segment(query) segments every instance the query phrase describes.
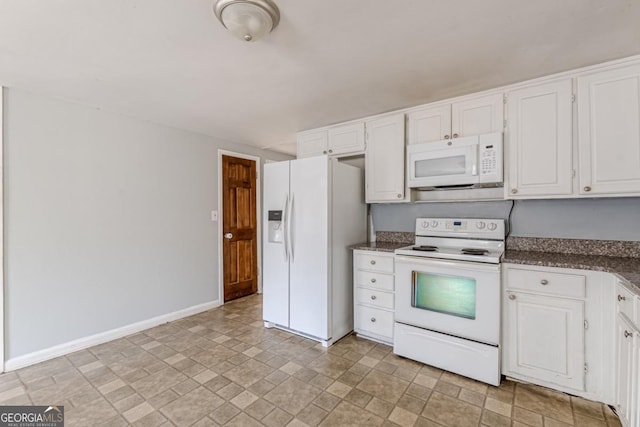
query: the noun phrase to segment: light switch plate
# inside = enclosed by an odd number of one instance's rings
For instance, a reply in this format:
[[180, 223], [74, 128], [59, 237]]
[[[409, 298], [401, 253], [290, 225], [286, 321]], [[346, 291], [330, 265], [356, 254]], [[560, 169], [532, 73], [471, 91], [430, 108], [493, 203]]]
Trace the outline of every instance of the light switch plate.
[[218, 211], [213, 210], [212, 212], [211, 210], [211, 221], [217, 221], [218, 219]]

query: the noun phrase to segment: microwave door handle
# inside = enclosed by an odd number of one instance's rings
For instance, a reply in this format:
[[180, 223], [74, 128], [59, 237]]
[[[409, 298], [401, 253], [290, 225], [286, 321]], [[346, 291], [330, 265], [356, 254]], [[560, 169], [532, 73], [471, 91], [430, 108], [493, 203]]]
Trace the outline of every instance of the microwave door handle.
[[473, 176], [477, 176], [478, 174], [478, 145], [473, 145], [471, 148], [472, 159], [471, 160], [472, 165], [471, 168], [471, 175]]

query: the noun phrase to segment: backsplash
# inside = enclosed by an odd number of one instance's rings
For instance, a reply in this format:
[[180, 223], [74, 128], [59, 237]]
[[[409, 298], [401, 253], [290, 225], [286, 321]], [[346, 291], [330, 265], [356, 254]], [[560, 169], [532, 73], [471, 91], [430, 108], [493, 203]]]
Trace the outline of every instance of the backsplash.
[[593, 240], [577, 239], [540, 238], [508, 236], [506, 246], [508, 250], [543, 252], [584, 255], [611, 256], [621, 257], [640, 258], [640, 242], [636, 241]]
[[376, 231], [376, 242], [404, 243], [411, 244], [415, 243], [415, 233], [411, 232], [405, 232], [383, 231]]

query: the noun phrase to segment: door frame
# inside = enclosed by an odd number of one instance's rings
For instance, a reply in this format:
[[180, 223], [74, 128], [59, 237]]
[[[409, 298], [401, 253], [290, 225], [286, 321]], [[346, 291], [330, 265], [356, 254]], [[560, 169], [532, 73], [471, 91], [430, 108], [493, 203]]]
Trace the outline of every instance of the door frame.
[[223, 244], [223, 229], [224, 213], [222, 195], [223, 190], [222, 173], [222, 156], [225, 155], [253, 161], [256, 163], [256, 209], [257, 243], [257, 293], [262, 293], [262, 276], [261, 272], [262, 258], [262, 233], [261, 178], [261, 157], [222, 149], [218, 149], [218, 183], [217, 187], [218, 199], [218, 225], [217, 227], [218, 235], [218, 297], [219, 305], [224, 305], [224, 267]]

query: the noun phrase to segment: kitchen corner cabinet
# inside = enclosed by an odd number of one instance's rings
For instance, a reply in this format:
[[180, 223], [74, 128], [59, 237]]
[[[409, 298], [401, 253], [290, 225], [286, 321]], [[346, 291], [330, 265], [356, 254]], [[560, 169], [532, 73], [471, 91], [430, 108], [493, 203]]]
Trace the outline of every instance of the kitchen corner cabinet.
[[354, 329], [357, 334], [383, 343], [392, 344], [393, 340], [394, 314], [394, 260], [393, 253], [389, 253], [361, 250], [355, 250], [354, 257]]
[[502, 131], [504, 109], [502, 93], [466, 99], [454, 103], [428, 107], [408, 113], [409, 133], [408, 144], [439, 141], [440, 140]]
[[508, 143], [506, 147], [507, 196], [511, 198], [525, 198], [539, 196], [570, 196], [572, 192], [572, 181], [573, 177], [572, 166], [572, 79], [566, 79], [523, 88], [507, 93], [507, 107], [508, 117], [506, 130]]
[[578, 133], [580, 176], [580, 195], [628, 195], [628, 193], [640, 193], [640, 64], [633, 64], [577, 77]]
[[618, 415], [622, 424], [628, 427], [637, 426], [640, 421], [640, 380], [638, 376], [640, 372], [640, 326], [635, 312], [638, 299], [621, 284], [617, 283], [616, 292], [617, 315], [616, 320], [616, 375], [616, 397], [615, 404]]
[[297, 133], [297, 157], [300, 158], [323, 155], [337, 156], [363, 154], [365, 147], [365, 135], [364, 122], [358, 122], [321, 129]]
[[613, 341], [610, 331], [614, 330], [613, 277], [605, 273], [504, 263], [503, 270], [502, 373], [509, 377], [555, 389], [594, 400], [610, 403], [614, 401], [614, 380], [611, 375], [614, 358], [611, 348]]
[[366, 121], [366, 130], [365, 172], [366, 190], [366, 203], [388, 202], [402, 202], [407, 201], [409, 192], [405, 187], [405, 120], [404, 113], [392, 116]]

